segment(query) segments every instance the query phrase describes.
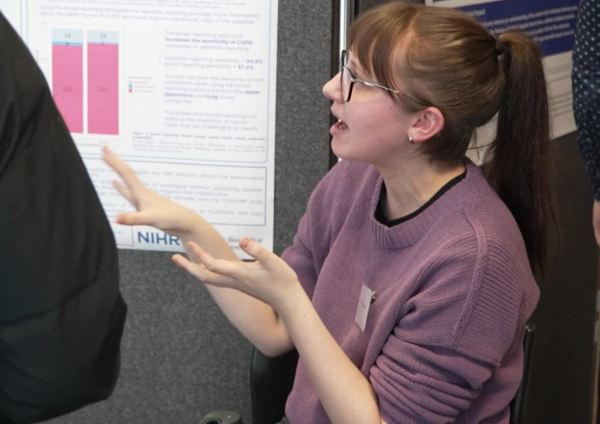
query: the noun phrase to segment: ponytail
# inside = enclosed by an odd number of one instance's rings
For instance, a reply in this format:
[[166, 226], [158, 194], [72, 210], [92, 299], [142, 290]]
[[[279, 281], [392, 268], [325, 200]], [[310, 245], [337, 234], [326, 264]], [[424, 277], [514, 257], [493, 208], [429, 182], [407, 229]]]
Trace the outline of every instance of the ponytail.
[[550, 173], [551, 165], [551, 149], [549, 104], [541, 51], [531, 38], [519, 31], [508, 31], [500, 37], [500, 59], [504, 72], [506, 81], [498, 117], [497, 136], [491, 147], [488, 178], [497, 193], [513, 214], [524, 238], [530, 263], [534, 271], [539, 273], [543, 279], [547, 274], [547, 256], [550, 224], [555, 221], [552, 205]]

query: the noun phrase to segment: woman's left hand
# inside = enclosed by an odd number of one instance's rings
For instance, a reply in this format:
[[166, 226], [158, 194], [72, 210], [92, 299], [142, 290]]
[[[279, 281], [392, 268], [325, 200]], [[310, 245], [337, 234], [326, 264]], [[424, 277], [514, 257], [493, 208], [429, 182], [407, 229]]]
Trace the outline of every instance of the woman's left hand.
[[180, 255], [176, 255], [172, 258], [177, 265], [206, 284], [218, 287], [230, 288], [238, 290], [268, 304], [276, 311], [287, 301], [293, 299], [298, 290], [303, 290], [296, 274], [281, 258], [265, 249], [258, 243], [247, 238], [242, 238], [239, 243], [240, 248], [257, 261], [250, 262], [223, 260], [215, 259], [203, 250], [194, 242], [188, 243], [188, 252], [192, 257], [193, 262]]

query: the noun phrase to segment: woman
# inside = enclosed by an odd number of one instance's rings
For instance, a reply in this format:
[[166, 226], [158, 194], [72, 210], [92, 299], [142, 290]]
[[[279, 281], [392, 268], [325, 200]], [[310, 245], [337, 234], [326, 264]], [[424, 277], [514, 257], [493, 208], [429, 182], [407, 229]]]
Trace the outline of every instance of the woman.
[[[104, 157], [126, 182], [115, 186], [139, 211], [119, 216], [119, 223], [152, 225], [184, 240], [192, 261], [175, 254], [175, 263], [207, 284], [218, 305], [237, 328], [263, 353], [275, 356], [296, 348], [301, 358], [285, 414], [292, 424], [349, 423], [509, 423], [509, 403], [518, 388], [522, 372], [522, 339], [525, 325], [540, 297], [531, 268], [543, 272], [548, 221], [551, 216], [548, 179], [549, 120], [547, 96], [540, 51], [523, 33], [509, 31], [496, 40], [478, 22], [455, 10], [391, 3], [367, 11], [352, 26], [349, 54], [344, 54], [341, 72], [324, 86], [324, 94], [333, 101], [332, 112], [340, 121], [331, 128], [334, 152], [342, 159], [314, 190], [292, 246], [279, 258], [245, 238], [239, 246], [258, 261], [242, 263], [213, 228], [200, 217], [144, 188], [127, 165], [109, 151]], [[498, 134], [492, 148], [488, 180], [465, 155], [475, 130], [498, 114]]]

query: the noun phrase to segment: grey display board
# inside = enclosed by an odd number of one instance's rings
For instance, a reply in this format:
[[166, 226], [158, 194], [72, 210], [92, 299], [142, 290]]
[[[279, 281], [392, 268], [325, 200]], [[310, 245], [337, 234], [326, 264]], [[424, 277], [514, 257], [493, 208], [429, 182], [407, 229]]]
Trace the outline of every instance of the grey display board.
[[[122, 370], [120, 379], [113, 395], [108, 401], [93, 405], [51, 422], [57, 424], [197, 424], [207, 412], [217, 409], [232, 409], [241, 413], [246, 423], [251, 423], [249, 376], [251, 347], [223, 317], [202, 285], [175, 267], [167, 253], [122, 250], [120, 254], [122, 292], [130, 308], [122, 344]], [[275, 203], [275, 250], [278, 254], [291, 243], [311, 191], [329, 169], [329, 102], [322, 94], [322, 87], [331, 75], [331, 3], [314, 0], [279, 0], [279, 19], [276, 140]]]

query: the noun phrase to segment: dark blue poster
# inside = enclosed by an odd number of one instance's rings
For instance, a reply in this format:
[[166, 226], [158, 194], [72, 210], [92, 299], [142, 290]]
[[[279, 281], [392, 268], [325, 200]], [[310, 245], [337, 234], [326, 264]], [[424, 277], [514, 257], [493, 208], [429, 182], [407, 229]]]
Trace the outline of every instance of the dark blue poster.
[[485, 24], [488, 29], [495, 34], [499, 34], [509, 29], [520, 29], [532, 36], [541, 46], [546, 55], [552, 55], [572, 51], [574, 42], [574, 34], [576, 23], [579, 0], [498, 0], [494, 1], [452, 0], [429, 0], [425, 3], [432, 6], [453, 7], [470, 14]]
[[508, 30], [517, 29], [523, 31], [532, 37], [539, 45], [545, 56], [544, 62], [551, 99], [551, 107], [553, 122], [553, 132], [556, 137], [575, 131], [575, 124], [572, 111], [572, 102], [571, 79], [572, 62], [571, 55], [574, 45], [579, 0], [425, 0], [426, 5], [431, 6], [455, 8], [469, 14], [479, 20], [495, 35], [499, 35]]

